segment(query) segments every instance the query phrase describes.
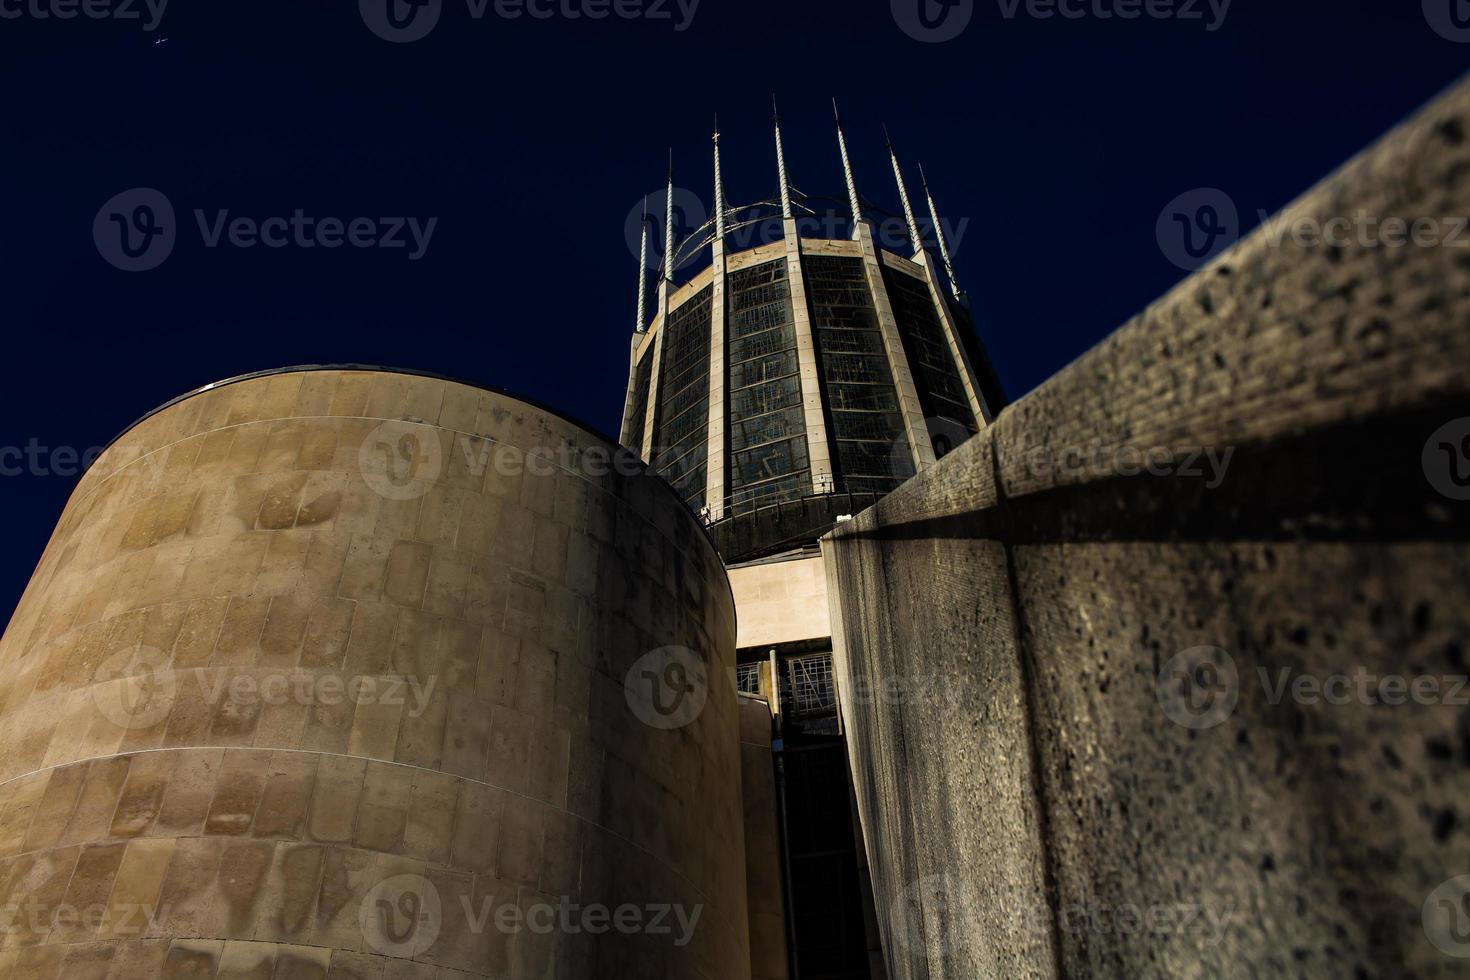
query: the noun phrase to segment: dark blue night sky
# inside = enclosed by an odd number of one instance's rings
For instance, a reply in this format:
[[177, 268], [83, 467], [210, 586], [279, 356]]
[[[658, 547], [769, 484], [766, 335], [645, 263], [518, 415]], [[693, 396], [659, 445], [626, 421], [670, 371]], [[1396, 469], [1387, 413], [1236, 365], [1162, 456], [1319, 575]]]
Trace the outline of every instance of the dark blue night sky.
[[[811, 194], [843, 192], [829, 99], [839, 97], [863, 195], [897, 210], [880, 127], [886, 121], [915, 182], [922, 160], [947, 220], [967, 223], [955, 256], [1000, 374], [1013, 397], [1034, 387], [1186, 275], [1161, 250], [1154, 225], [1170, 199], [1200, 186], [1226, 191], [1249, 229], [1259, 211], [1275, 211], [1464, 73], [1470, 48], [1435, 31], [1457, 1], [1233, 0], [1221, 25], [1206, 0], [1194, 4], [1200, 19], [1099, 18], [1090, 11], [1118, 0], [1071, 0], [1084, 18], [1032, 17], [1024, 0], [976, 0], [968, 28], [943, 44], [915, 41], [918, 0], [707, 0], [682, 31], [691, 1], [621, 0], [668, 10], [669, 19], [531, 19], [473, 18], [469, 0], [447, 0], [435, 30], [417, 43], [391, 44], [374, 35], [351, 0], [173, 0], [152, 32], [144, 0], [131, 0], [140, 20], [38, 19], [54, 0], [0, 0], [0, 177], [9, 200], [0, 215], [0, 259], [10, 351], [0, 447], [98, 447], [154, 405], [211, 380], [292, 363], [361, 362], [413, 367], [516, 390], [614, 432], [622, 406], [637, 270], [624, 234], [628, 211], [663, 179], [667, 147], [674, 146], [680, 183], [709, 199], [712, 114], [720, 113], [728, 193], [734, 203], [769, 197], [777, 190], [768, 93], [780, 95], [792, 183]], [[192, 213], [261, 219], [278, 216], [439, 219], [423, 256], [411, 262], [409, 248], [207, 248]], [[136, 186], [162, 190], [179, 215], [175, 251], [155, 270], [128, 274], [105, 263], [93, 243], [92, 222], [106, 200]], [[0, 570], [0, 609], [14, 606], [76, 478], [27, 472], [0, 477], [10, 539]]]

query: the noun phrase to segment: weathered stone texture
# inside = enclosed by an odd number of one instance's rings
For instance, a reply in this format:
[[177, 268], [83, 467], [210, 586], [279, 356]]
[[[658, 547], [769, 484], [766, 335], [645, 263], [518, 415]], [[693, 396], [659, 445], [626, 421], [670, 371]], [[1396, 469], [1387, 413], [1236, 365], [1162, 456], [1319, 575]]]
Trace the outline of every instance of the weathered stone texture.
[[[1430, 943], [1422, 908], [1437, 885], [1470, 871], [1470, 709], [1460, 704], [1338, 704], [1272, 695], [1279, 678], [1402, 674], [1452, 683], [1466, 674], [1467, 504], [1435, 491], [1420, 457], [1438, 426], [1470, 415], [1470, 258], [1465, 247], [1370, 244], [1308, 247], [1264, 229], [1230, 250], [998, 418], [989, 429], [825, 541], [845, 717], [892, 978], [1162, 976], [1451, 977], [1465, 966]], [[1470, 86], [1459, 86], [1273, 219], [1438, 218], [1470, 215]], [[1177, 725], [1162, 707], [1160, 675], [1180, 652], [1203, 646], [1225, 650], [1235, 671], [1236, 707], [1209, 726]], [[1192, 446], [1234, 452], [1219, 482], [1179, 471]], [[1169, 473], [1138, 472], [1127, 453], [1154, 449]], [[869, 696], [886, 682], [914, 697]], [[1171, 917], [1119, 924], [1118, 912]]]
[[753, 980], [788, 980], [787, 925], [774, 764], [772, 753], [772, 719], [769, 703], [763, 699], [741, 695], [740, 702], [742, 775], [747, 887]]
[[[737, 702], [730, 684], [710, 683], [705, 708], [688, 726], [665, 731], [642, 722], [623, 688], [632, 663], [657, 647], [684, 646], [719, 680], [734, 668], [734, 608], [721, 563], [695, 521], [662, 480], [608, 464], [611, 449], [583, 429], [504, 396], [440, 380], [378, 372], [321, 370], [278, 373], [205, 390], [162, 409], [126, 433], [82, 480], [0, 645], [0, 902], [0, 978], [63, 977], [650, 977], [749, 977]], [[498, 929], [493, 909], [675, 903], [702, 913], [688, 946], [668, 935]], [[359, 923], [373, 888], [403, 874], [429, 882], [441, 903], [437, 940], [423, 950], [386, 947]], [[492, 900], [492, 919], [477, 929], [463, 906], [478, 914]]]

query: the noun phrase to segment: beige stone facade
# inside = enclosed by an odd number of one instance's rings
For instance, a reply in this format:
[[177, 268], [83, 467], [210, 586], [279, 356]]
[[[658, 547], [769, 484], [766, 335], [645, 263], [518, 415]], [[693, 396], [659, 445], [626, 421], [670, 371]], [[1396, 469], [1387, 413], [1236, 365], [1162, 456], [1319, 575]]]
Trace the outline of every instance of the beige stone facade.
[[692, 516], [662, 481], [608, 462], [611, 448], [582, 428], [505, 396], [442, 380], [382, 372], [308, 369], [240, 380], [181, 399], [138, 424], [105, 453], [72, 496], [0, 648], [0, 977], [720, 978], [749, 977], [738, 707], [732, 683], [735, 608], [720, 560]]
[[826, 639], [831, 636], [826, 574], [820, 554], [781, 560], [772, 560], [731, 567], [728, 571], [738, 610], [737, 646], [742, 650], [761, 647], [773, 647], [795, 642]]

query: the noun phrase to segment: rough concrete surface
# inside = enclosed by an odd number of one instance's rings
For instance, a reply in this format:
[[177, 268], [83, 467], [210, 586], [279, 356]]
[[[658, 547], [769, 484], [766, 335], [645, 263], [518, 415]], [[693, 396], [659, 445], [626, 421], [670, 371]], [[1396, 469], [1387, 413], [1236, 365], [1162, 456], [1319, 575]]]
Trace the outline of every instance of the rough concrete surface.
[[[825, 540], [844, 714], [891, 975], [897, 978], [1267, 976], [1390, 978], [1462, 976], [1470, 967], [1470, 852], [1470, 710], [1465, 701], [1469, 505], [1440, 460], [1441, 427], [1470, 415], [1470, 248], [1452, 244], [1303, 244], [1266, 228], [1226, 252], [997, 419], [992, 427]], [[1290, 224], [1365, 213], [1377, 221], [1470, 216], [1470, 85], [1458, 86], [1273, 219]], [[862, 689], [917, 677], [914, 697], [867, 704]]]

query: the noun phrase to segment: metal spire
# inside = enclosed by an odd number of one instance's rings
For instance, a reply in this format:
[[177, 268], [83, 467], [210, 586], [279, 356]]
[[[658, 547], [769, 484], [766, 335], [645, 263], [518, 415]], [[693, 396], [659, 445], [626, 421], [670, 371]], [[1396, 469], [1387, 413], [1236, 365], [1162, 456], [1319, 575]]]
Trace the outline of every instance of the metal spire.
[[722, 177], [720, 150], [720, 135], [717, 114], [715, 120], [715, 129], [713, 137], [714, 151], [715, 199], [715, 213], [717, 242], [723, 243], [726, 232], [726, 215], [725, 200]]
[[836, 123], [840, 149], [852, 215], [855, 224], [860, 224], [863, 220], [862, 213], [844, 134], [837, 108], [837, 101], [833, 98], [834, 118]]
[[666, 282], [673, 283], [673, 268], [675, 249], [674, 204], [673, 157], [670, 148], [666, 202], [665, 235], [665, 254], [663, 264], [663, 275]]
[[894, 146], [888, 133], [886, 126], [884, 126], [884, 134], [900, 196], [912, 243], [916, 254], [923, 250], [923, 240], [920, 235], [915, 214], [909, 197]]
[[775, 129], [777, 160], [779, 177], [783, 219], [790, 220], [793, 216], [790, 187], [787, 175], [778, 106], [773, 93], [773, 120]]
[[643, 203], [643, 211], [641, 223], [641, 240], [639, 264], [639, 276], [636, 333], [644, 332], [646, 321], [647, 283], [646, 266], [647, 262], [649, 242], [648, 213], [647, 197]]
[[940, 254], [952, 292], [956, 299], [960, 299], [963, 292], [957, 282], [948, 246], [933, 197], [928, 184], [922, 165], [920, 164], [921, 177]]

